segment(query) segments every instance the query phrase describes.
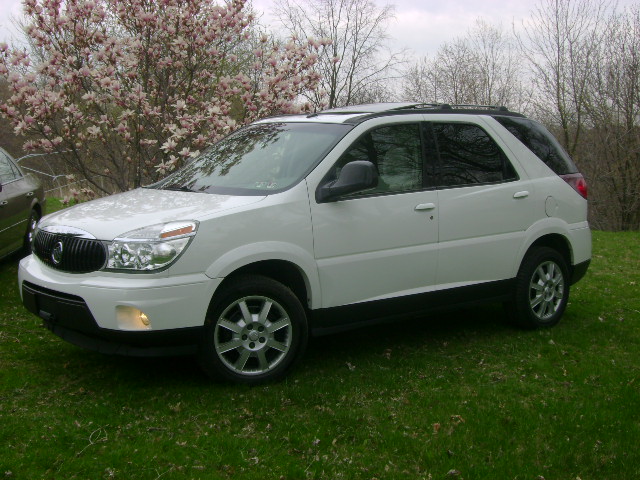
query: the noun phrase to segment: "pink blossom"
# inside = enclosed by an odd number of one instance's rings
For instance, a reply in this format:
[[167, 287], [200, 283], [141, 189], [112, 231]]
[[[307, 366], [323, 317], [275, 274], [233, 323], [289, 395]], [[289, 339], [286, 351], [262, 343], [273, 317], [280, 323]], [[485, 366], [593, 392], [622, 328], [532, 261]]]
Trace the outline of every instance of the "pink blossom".
[[171, 138], [170, 137], [160, 148], [166, 153], [173, 150], [177, 147], [177, 143]]
[[15, 124], [14, 128], [14, 132], [17, 136], [18, 135], [22, 134], [25, 129], [27, 128], [27, 123], [22, 120], [21, 120]]
[[87, 128], [87, 133], [92, 136], [97, 136], [100, 132], [100, 128], [94, 125]]

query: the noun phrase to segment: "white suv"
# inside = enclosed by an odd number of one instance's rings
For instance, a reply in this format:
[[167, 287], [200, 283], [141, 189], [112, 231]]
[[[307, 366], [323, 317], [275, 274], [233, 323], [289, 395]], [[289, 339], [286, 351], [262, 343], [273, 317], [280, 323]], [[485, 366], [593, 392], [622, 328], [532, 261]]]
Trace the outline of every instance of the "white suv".
[[570, 285], [584, 276], [591, 258], [591, 236], [587, 218], [586, 183], [566, 153], [541, 125], [503, 108], [413, 104], [374, 104], [262, 120], [241, 129], [204, 152], [190, 164], [154, 185], [89, 202], [43, 217], [34, 236], [33, 254], [20, 262], [19, 279], [24, 306], [41, 317], [52, 332], [74, 344], [107, 353], [131, 355], [196, 354], [207, 374], [238, 382], [258, 383], [283, 377], [302, 354], [309, 334], [330, 333], [372, 321], [397, 319], [405, 313], [486, 300], [505, 302], [510, 318], [528, 328], [556, 324], [566, 308]]

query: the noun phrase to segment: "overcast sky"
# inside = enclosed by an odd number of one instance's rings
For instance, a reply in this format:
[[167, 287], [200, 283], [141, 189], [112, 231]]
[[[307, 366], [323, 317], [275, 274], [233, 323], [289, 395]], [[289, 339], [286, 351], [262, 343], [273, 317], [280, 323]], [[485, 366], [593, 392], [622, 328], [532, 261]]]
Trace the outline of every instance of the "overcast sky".
[[[536, 2], [528, 0], [373, 0], [380, 5], [388, 3], [395, 5], [396, 19], [389, 24], [389, 33], [393, 40], [391, 47], [395, 50], [407, 48], [417, 56], [434, 54], [442, 43], [465, 34], [477, 18], [481, 17], [493, 25], [501, 25], [506, 30], [510, 30], [513, 23], [517, 29], [522, 20], [530, 16], [531, 9]], [[18, 36], [11, 22], [11, 17], [21, 16], [21, 0], [0, 0], [0, 40], [9, 43]], [[274, 20], [270, 13], [274, 0], [253, 0], [255, 11], [263, 13], [262, 23], [273, 24]], [[639, 0], [620, 0], [619, 5], [637, 4]]]
[[[376, 0], [379, 5], [390, 3], [396, 6], [396, 19], [389, 24], [389, 33], [393, 40], [394, 49], [408, 48], [417, 55], [433, 54], [440, 44], [466, 32], [478, 17], [482, 17], [494, 24], [501, 23], [504, 28], [508, 29], [513, 21], [519, 22], [528, 15], [532, 2], [525, 0], [404, 0], [388, 1]], [[22, 11], [21, 0], [0, 0], [0, 40], [9, 43], [18, 37], [10, 18], [20, 16]], [[263, 13], [263, 23], [275, 22], [269, 13], [273, 4], [273, 0], [252, 0], [256, 11]]]
[[[477, 18], [481, 17], [494, 25], [500, 24], [509, 31], [513, 22], [520, 23], [522, 19], [528, 17], [533, 3], [532, 0], [375, 0], [378, 5], [390, 4], [395, 5], [395, 19], [390, 22], [388, 32], [393, 41], [392, 48], [396, 50], [407, 48], [418, 56], [434, 54], [442, 43], [463, 35], [472, 27]], [[252, 0], [256, 11], [265, 12], [264, 20], [275, 22], [269, 13], [274, 0]]]

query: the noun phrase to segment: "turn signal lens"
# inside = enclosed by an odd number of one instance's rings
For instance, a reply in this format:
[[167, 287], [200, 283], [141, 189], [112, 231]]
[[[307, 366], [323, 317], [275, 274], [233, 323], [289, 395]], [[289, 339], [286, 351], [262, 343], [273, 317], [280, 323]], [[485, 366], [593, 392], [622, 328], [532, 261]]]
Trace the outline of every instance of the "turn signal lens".
[[187, 235], [195, 231], [195, 226], [193, 223], [189, 223], [189, 224], [181, 227], [175, 228], [169, 231], [164, 231], [160, 233], [160, 238], [169, 238], [183, 235]]

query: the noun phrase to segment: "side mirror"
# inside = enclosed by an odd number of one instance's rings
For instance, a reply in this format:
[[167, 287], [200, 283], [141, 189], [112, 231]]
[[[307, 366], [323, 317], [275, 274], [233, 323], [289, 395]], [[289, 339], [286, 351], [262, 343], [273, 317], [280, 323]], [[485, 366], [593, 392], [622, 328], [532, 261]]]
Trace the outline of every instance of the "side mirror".
[[341, 170], [338, 178], [318, 188], [316, 192], [316, 202], [321, 203], [331, 201], [341, 196], [376, 187], [378, 183], [378, 176], [376, 168], [370, 161], [354, 161], [346, 164]]

